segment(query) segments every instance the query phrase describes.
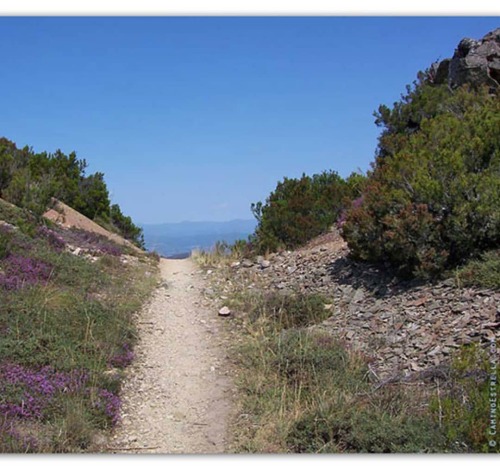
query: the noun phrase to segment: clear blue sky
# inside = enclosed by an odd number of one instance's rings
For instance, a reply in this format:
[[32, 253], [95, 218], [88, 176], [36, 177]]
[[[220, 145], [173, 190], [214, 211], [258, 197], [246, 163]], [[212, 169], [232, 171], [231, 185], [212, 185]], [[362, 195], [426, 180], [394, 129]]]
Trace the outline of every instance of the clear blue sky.
[[436, 60], [452, 56], [456, 45], [464, 37], [479, 38], [500, 25], [498, 17], [214, 17], [0, 18], [1, 96], [0, 134], [22, 146], [29, 145], [36, 151], [74, 151], [89, 162], [89, 172], [103, 171], [114, 201], [138, 223], [174, 222], [184, 220], [226, 220], [251, 217], [250, 203], [265, 199], [283, 176], [296, 177], [332, 169], [345, 176], [358, 169], [366, 172], [373, 158], [379, 132], [374, 123], [373, 113], [380, 104], [393, 104], [422, 70]]

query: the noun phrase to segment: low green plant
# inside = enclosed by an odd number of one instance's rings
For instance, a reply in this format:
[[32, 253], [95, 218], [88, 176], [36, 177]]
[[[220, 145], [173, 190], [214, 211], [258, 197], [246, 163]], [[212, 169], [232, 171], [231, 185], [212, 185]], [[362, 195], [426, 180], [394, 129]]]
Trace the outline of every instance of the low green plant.
[[0, 229], [0, 259], [4, 258], [10, 253], [12, 244], [12, 239], [13, 237], [9, 230], [3, 230], [1, 226]]
[[234, 303], [238, 309], [238, 302], [242, 304], [239, 308], [245, 309], [249, 319], [253, 322], [263, 319], [276, 328], [284, 329], [314, 325], [326, 319], [330, 314], [325, 305], [329, 303], [329, 300], [323, 296], [315, 294], [308, 294], [297, 292], [283, 294], [275, 292], [251, 294], [244, 296]]
[[302, 453], [418, 453], [440, 452], [446, 443], [435, 425], [428, 419], [403, 413], [396, 416], [381, 412], [373, 407], [362, 407], [353, 402], [336, 403], [333, 399], [327, 406], [319, 406], [313, 410], [305, 413], [292, 425], [287, 437], [287, 443], [291, 451]]
[[472, 260], [456, 271], [456, 275], [459, 285], [484, 287], [493, 289], [500, 290], [500, 250], [492, 250], [482, 254], [478, 259]]
[[[490, 447], [487, 433], [491, 408], [491, 355], [477, 345], [463, 348], [454, 356], [449, 366], [443, 366], [446, 373], [429, 379], [375, 386], [369, 371], [369, 357], [348, 348], [332, 334], [313, 325], [320, 322], [324, 315], [316, 316], [324, 299], [313, 296], [299, 299], [293, 295], [273, 294], [264, 295], [235, 293], [228, 303], [234, 311], [243, 313], [236, 322], [240, 326], [232, 331], [237, 337], [234, 355], [238, 372], [236, 381], [240, 391], [239, 416], [234, 425], [234, 452], [266, 453], [449, 453], [498, 451]], [[495, 381], [495, 400], [500, 394]], [[498, 407], [494, 418], [498, 423]]]
[[490, 423], [495, 422], [494, 430], [496, 435], [496, 425], [499, 421], [498, 398], [500, 394], [500, 389], [496, 376], [497, 372], [496, 363], [498, 359], [496, 345], [491, 352], [476, 343], [463, 347], [453, 359], [448, 382], [443, 390], [431, 400], [430, 409], [438, 419], [440, 426], [448, 441], [463, 451], [484, 453], [493, 452], [499, 452], [499, 445], [491, 446], [490, 442], [495, 440], [490, 433]]

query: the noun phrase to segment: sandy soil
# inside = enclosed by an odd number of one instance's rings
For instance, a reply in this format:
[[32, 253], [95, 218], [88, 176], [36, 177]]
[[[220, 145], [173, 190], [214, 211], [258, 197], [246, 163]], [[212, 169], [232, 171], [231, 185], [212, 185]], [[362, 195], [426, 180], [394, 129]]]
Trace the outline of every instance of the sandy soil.
[[231, 399], [233, 391], [227, 364], [227, 358], [221, 332], [221, 326], [224, 319], [217, 316], [217, 312], [203, 296], [204, 283], [192, 260], [169, 260], [161, 259], [162, 285], [155, 292], [150, 303], [144, 308], [139, 319], [139, 342], [136, 348], [136, 359], [128, 369], [122, 395], [123, 402], [122, 420], [108, 446], [108, 452], [118, 453], [203, 454], [225, 452], [227, 439], [227, 422], [231, 408]]

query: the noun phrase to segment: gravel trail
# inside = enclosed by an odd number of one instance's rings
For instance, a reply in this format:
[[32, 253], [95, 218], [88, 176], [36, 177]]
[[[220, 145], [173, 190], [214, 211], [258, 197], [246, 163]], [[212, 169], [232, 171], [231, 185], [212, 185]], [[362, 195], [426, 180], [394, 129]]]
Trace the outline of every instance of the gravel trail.
[[162, 280], [161, 286], [155, 291], [149, 304], [144, 307], [138, 319], [139, 329], [139, 341], [135, 349], [136, 358], [127, 371], [127, 375], [122, 391], [122, 418], [108, 446], [108, 452], [117, 453], [194, 454], [223, 453], [226, 448], [226, 434], [233, 390], [228, 369], [227, 358], [221, 333], [221, 323], [225, 320], [217, 316], [217, 312], [203, 296], [204, 282], [193, 261], [189, 259], [173, 260], [161, 259], [160, 264]]

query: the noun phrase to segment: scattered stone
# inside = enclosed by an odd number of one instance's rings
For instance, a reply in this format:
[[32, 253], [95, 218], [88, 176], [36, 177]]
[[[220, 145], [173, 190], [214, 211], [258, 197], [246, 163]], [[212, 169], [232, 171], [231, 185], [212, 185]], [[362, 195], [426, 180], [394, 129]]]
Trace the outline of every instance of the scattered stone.
[[219, 311], [219, 316], [229, 316], [231, 312], [231, 311], [227, 306], [223, 306]]
[[357, 289], [353, 297], [352, 302], [355, 303], [359, 303], [365, 299], [365, 295], [362, 289]]
[[380, 377], [393, 374], [396, 369], [405, 374], [425, 369], [448, 360], [450, 354], [461, 345], [477, 342], [487, 343], [492, 338], [500, 339], [500, 292], [484, 289], [457, 287], [453, 278], [437, 283], [422, 283], [399, 280], [388, 270], [354, 261], [349, 258], [347, 246], [339, 234], [333, 232], [314, 239], [311, 244], [292, 252], [281, 252], [267, 257], [273, 269], [262, 268], [264, 259], [260, 257], [260, 264], [245, 259], [228, 274], [223, 270], [216, 270], [212, 280], [215, 290], [226, 293], [233, 290], [290, 293], [319, 294], [325, 297], [325, 307], [331, 316], [318, 327], [347, 339], [351, 347], [358, 348], [373, 358], [373, 365]]
[[262, 269], [265, 269], [270, 267], [271, 263], [269, 260], [262, 260], [261, 262], [260, 260], [260, 265]]

